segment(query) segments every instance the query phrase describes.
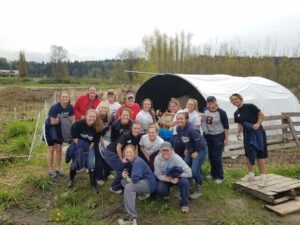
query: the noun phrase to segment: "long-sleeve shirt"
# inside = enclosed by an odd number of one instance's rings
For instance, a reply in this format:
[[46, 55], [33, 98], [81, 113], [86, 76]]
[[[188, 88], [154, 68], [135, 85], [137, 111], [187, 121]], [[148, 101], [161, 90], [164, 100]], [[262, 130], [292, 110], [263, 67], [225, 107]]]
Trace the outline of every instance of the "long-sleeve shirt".
[[75, 103], [74, 107], [75, 119], [78, 120], [83, 116], [85, 116], [88, 109], [96, 109], [96, 108], [100, 102], [100, 98], [99, 100], [97, 96], [94, 100], [91, 100], [89, 97], [89, 95], [83, 95], [79, 97]]

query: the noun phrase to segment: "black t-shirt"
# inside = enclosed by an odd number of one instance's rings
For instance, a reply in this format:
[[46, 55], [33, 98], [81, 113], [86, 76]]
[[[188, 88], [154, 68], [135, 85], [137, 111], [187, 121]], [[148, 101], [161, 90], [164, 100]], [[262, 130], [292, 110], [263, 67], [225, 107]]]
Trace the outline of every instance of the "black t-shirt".
[[137, 136], [133, 136], [131, 131], [128, 132], [122, 135], [119, 139], [118, 143], [122, 145], [122, 152], [124, 148], [124, 147], [129, 144], [133, 144], [131, 145], [138, 146], [139, 148], [139, 143], [142, 136], [142, 134], [140, 134]]
[[117, 143], [118, 139], [124, 134], [129, 131], [132, 125], [132, 121], [128, 121], [130, 122], [127, 124], [123, 124], [122, 125], [121, 120], [115, 120], [111, 125], [111, 142], [113, 142]]
[[235, 111], [234, 116], [234, 122], [237, 123], [242, 124], [242, 126], [244, 122], [248, 122], [252, 124], [253, 124], [257, 123], [258, 119], [258, 113], [261, 111], [256, 105], [252, 104], [243, 104], [243, 106]]
[[71, 128], [71, 134], [73, 139], [77, 138], [81, 138], [85, 140], [90, 143], [94, 142], [96, 145], [97, 140], [101, 139], [100, 138], [100, 133], [97, 133], [94, 128], [93, 126], [88, 126], [85, 120], [83, 119], [81, 120], [79, 120], [74, 123]]

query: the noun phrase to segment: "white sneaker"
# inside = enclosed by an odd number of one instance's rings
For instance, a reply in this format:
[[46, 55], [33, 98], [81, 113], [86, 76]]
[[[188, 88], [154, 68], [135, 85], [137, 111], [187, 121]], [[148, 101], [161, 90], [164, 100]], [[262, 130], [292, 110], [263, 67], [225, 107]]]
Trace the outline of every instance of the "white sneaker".
[[224, 179], [216, 179], [215, 182], [217, 184], [222, 184], [224, 181]]
[[265, 179], [266, 181], [265, 177], [262, 177], [260, 176], [258, 184], [259, 187], [264, 187], [265, 185]]
[[243, 181], [248, 182], [255, 181], [255, 176], [246, 175], [246, 176], [240, 179]]
[[100, 186], [104, 185], [106, 183], [102, 180], [97, 180], [97, 184]]
[[138, 195], [138, 199], [140, 200], [144, 200], [150, 197], [150, 194], [149, 193], [146, 193]]
[[213, 178], [210, 174], [206, 176], [206, 179], [209, 180], [213, 179]]
[[183, 213], [188, 213], [189, 211], [189, 207], [187, 206], [183, 206], [182, 205], [181, 210]]
[[114, 193], [117, 194], [122, 194], [122, 190], [121, 189], [114, 191], [116, 190], [113, 190], [110, 186], [109, 190]]
[[121, 225], [137, 225], [136, 219], [132, 219], [127, 216], [128, 217], [126, 217], [123, 219], [118, 219], [118, 224]]
[[109, 180], [113, 180], [114, 179], [114, 175], [112, 174], [111, 173], [108, 177]]

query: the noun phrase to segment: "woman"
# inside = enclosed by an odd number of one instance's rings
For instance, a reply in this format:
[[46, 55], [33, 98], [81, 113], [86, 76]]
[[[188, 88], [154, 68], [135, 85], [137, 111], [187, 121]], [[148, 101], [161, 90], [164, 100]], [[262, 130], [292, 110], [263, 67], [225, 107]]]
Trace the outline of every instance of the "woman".
[[115, 172], [116, 170], [116, 176], [117, 176], [111, 185], [110, 190], [115, 193], [119, 194], [123, 193], [120, 187], [121, 173], [123, 169], [123, 163], [120, 159], [117, 153], [117, 145], [121, 136], [125, 134], [129, 131], [130, 131], [132, 125], [132, 121], [130, 119], [130, 110], [126, 108], [124, 108], [121, 113], [120, 118], [120, 119], [113, 122], [111, 126], [111, 142], [107, 147], [105, 151], [103, 151], [103, 155], [106, 162]]
[[141, 123], [142, 127], [142, 132], [145, 134], [147, 132], [149, 124], [151, 123], [155, 123], [156, 122], [155, 115], [153, 108], [153, 104], [151, 100], [149, 99], [144, 99], [142, 103], [142, 110], [138, 113], [136, 117], [136, 121], [138, 121]]
[[193, 199], [200, 197], [202, 194], [201, 186], [202, 184], [202, 178], [200, 170], [205, 159], [207, 155], [207, 145], [205, 140], [198, 130], [188, 121], [189, 117], [187, 112], [179, 112], [176, 117], [177, 121], [177, 134], [174, 139], [174, 149], [178, 150], [177, 154], [183, 156], [186, 163], [190, 166], [192, 170], [193, 178], [195, 181], [196, 185], [195, 192], [189, 196]]
[[243, 104], [243, 97], [239, 94], [236, 93], [231, 95], [230, 99], [233, 105], [238, 108], [234, 114], [234, 119], [235, 123], [238, 123], [238, 127], [236, 136], [240, 141], [241, 137], [241, 131], [243, 130], [244, 137], [244, 141], [245, 155], [248, 160], [248, 175], [243, 180], [251, 181], [255, 179], [254, 171], [255, 159], [257, 162], [260, 174], [259, 182], [259, 186], [265, 186], [265, 160], [268, 156], [266, 134], [262, 126], [262, 123], [264, 119], [264, 114], [256, 105], [252, 104]]
[[[73, 107], [70, 103], [70, 97], [68, 92], [62, 91], [60, 98], [60, 102], [56, 103], [52, 105], [49, 111], [48, 116], [43, 127], [43, 136], [45, 141], [48, 146], [47, 160], [48, 162], [48, 173], [51, 178], [56, 178], [59, 176], [65, 176], [61, 169], [61, 161], [62, 149], [63, 137], [61, 124], [62, 120], [66, 119], [74, 122], [74, 112]], [[53, 164], [53, 158], [55, 152], [55, 170]], [[70, 133], [70, 129], [68, 132]]]
[[88, 109], [96, 109], [97, 106], [100, 102], [100, 100], [97, 94], [97, 90], [96, 87], [92, 86], [88, 88], [88, 93], [85, 95], [80, 96], [76, 101], [74, 107], [75, 118], [76, 120], [83, 119]]
[[112, 116], [114, 116], [119, 108], [121, 107], [121, 104], [120, 103], [116, 101], [116, 95], [114, 90], [112, 89], [108, 89], [106, 95], [106, 100], [107, 98], [106, 102], [108, 103], [110, 111], [111, 111]]
[[159, 124], [161, 128], [159, 130], [159, 136], [165, 140], [171, 142], [173, 135], [173, 128], [176, 124], [176, 120], [175, 116], [176, 114], [180, 109], [180, 105], [179, 101], [174, 98], [171, 98], [168, 105], [168, 111], [167, 111], [161, 116], [159, 120]]
[[125, 104], [121, 105], [121, 106], [118, 110], [115, 115], [115, 118], [118, 119], [120, 118], [120, 114], [123, 109], [125, 108], [129, 108], [131, 110], [131, 114], [130, 119], [134, 121], [136, 119], [136, 115], [139, 113], [140, 109], [140, 107], [138, 103], [135, 103], [135, 96], [133, 92], [129, 91], [126, 93], [125, 100]]
[[227, 115], [225, 111], [218, 107], [216, 99], [214, 96], [208, 96], [207, 99], [207, 107], [203, 113], [204, 123], [202, 123], [202, 128], [205, 134], [204, 136], [206, 140], [208, 148], [208, 154], [211, 167], [211, 171], [207, 178], [210, 179], [214, 179], [216, 184], [220, 184], [223, 183], [224, 177], [222, 162], [222, 154], [224, 146], [228, 144], [228, 130], [229, 128]]
[[198, 109], [198, 101], [195, 99], [188, 99], [186, 106], [186, 109], [184, 111], [188, 112], [189, 117], [189, 121], [196, 129], [200, 131], [201, 129], [201, 118]]
[[101, 102], [97, 107], [96, 111], [99, 113], [100, 118], [102, 121], [104, 125], [103, 131], [102, 132], [103, 136], [100, 141], [99, 145], [95, 146], [95, 171], [97, 183], [100, 185], [104, 185], [104, 180], [108, 178], [110, 175], [111, 170], [110, 166], [106, 163], [103, 157], [103, 152], [111, 142], [110, 135], [111, 137], [110, 126], [113, 121], [113, 117], [111, 112], [110, 111], [109, 104], [106, 102]]
[[74, 180], [77, 170], [84, 168], [88, 168], [90, 181], [92, 188], [93, 193], [98, 193], [98, 190], [96, 182], [94, 170], [95, 166], [94, 161], [95, 154], [94, 149], [95, 145], [98, 145], [97, 140], [99, 141], [101, 133], [103, 129], [103, 125], [102, 121], [97, 113], [95, 109], [89, 109], [86, 114], [84, 119], [75, 122], [72, 126], [71, 130], [71, 134], [73, 138], [73, 147], [76, 148], [76, 155], [72, 162], [70, 170], [70, 179], [68, 183], [68, 187], [72, 187], [74, 184]]
[[154, 160], [158, 153], [161, 145], [164, 141], [161, 137], [158, 136], [158, 129], [156, 125], [157, 124], [150, 124], [148, 127], [148, 133], [142, 136], [140, 141], [141, 151], [144, 155], [146, 159], [147, 159], [151, 169], [154, 170]]
[[158, 180], [157, 184], [156, 191], [160, 196], [166, 197], [169, 195], [171, 186], [175, 185], [179, 188], [181, 201], [180, 202], [182, 212], [187, 213], [189, 210], [189, 198], [190, 182], [189, 180], [192, 176], [192, 171], [182, 158], [175, 153], [172, 148], [171, 144], [168, 142], [163, 142], [160, 147], [160, 151], [154, 162], [154, 171], [155, 175]]
[[124, 154], [126, 162], [125, 164], [125, 168], [122, 173], [123, 181], [122, 179], [122, 184], [124, 187], [124, 203], [127, 214], [124, 219], [119, 219], [118, 222], [119, 225], [137, 224], [136, 221], [137, 217], [136, 206], [136, 198], [137, 194], [141, 196], [142, 195], [147, 195], [148, 198], [151, 193], [155, 191], [156, 185], [156, 181], [155, 177], [153, 173], [145, 161], [139, 157], [135, 155], [135, 146], [130, 144], [124, 148]]

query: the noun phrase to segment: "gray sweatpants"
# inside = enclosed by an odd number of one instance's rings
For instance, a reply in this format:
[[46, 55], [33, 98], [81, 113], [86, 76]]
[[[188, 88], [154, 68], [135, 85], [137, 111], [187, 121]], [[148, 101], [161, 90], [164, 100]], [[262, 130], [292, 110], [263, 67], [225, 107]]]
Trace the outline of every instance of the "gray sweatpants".
[[136, 195], [139, 194], [143, 194], [150, 193], [150, 189], [149, 184], [147, 180], [143, 179], [134, 184], [135, 183], [128, 183], [125, 185], [124, 194], [124, 202], [127, 213], [132, 219], [137, 218], [136, 205]]

